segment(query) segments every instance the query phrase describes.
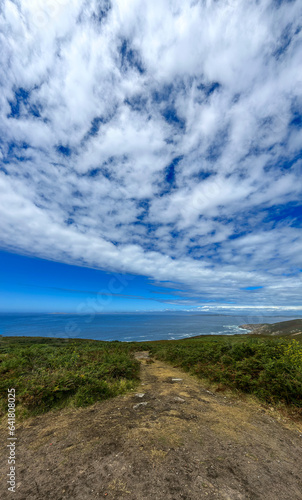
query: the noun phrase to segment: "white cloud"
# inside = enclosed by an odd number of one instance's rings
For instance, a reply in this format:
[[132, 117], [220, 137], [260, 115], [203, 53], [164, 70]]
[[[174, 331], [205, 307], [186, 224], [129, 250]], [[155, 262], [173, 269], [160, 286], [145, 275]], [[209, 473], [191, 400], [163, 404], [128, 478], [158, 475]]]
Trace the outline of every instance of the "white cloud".
[[[302, 81], [300, 71], [302, 32], [299, 28], [302, 8], [299, 1], [277, 3], [266, 0], [244, 4], [236, 0], [212, 2], [144, 2], [140, 0], [91, 2], [62, 0], [48, 1], [4, 0], [1, 12], [1, 124], [0, 221], [2, 248], [62, 261], [106, 269], [142, 274], [154, 279], [181, 283], [183, 288], [215, 301], [230, 295], [237, 303], [254, 301], [281, 304], [298, 304], [301, 287], [297, 274], [301, 268], [301, 233], [291, 212], [281, 223], [277, 213], [300, 202], [302, 190], [301, 175], [301, 126], [293, 122], [302, 109]], [[265, 287], [250, 295], [241, 288], [258, 285]]]

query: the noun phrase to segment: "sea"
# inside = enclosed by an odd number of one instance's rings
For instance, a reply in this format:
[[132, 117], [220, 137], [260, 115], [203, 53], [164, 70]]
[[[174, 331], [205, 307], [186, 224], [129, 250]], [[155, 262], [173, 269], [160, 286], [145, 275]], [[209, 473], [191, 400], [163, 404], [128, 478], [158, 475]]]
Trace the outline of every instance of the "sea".
[[247, 329], [243, 331], [239, 326], [244, 324], [263, 323], [273, 323], [298, 318], [298, 316], [270, 316], [261, 314], [241, 313], [236, 315], [226, 314], [212, 314], [183, 312], [179, 313], [162, 312], [164, 313], [126, 313], [81, 315], [77, 314], [28, 314], [14, 313], [0, 314], [0, 336], [38, 336], [70, 339], [75, 338], [111, 341], [144, 341], [186, 338], [199, 335], [230, 335], [248, 333]]

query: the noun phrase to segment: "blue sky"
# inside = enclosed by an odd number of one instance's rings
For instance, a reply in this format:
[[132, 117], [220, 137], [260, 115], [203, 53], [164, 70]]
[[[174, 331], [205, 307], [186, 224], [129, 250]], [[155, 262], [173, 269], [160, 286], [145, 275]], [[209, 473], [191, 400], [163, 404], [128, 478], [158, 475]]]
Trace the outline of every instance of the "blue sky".
[[[265, 308], [269, 310], [301, 310], [302, 200], [302, 91], [301, 68], [302, 42], [302, 6], [300, 1], [179, 1], [106, 0], [34, 2], [30, 0], [3, 0], [0, 9], [1, 30], [0, 77], [0, 228], [1, 310], [76, 311], [88, 307], [117, 311], [130, 310], [190, 309], [208, 311], [230, 308]], [[129, 277], [119, 293], [109, 289], [116, 276]], [[107, 289], [107, 303], [100, 298]]]
[[155, 285], [146, 277], [121, 273], [109, 273], [99, 270], [69, 265], [5, 252], [1, 252], [0, 269], [1, 278], [0, 289], [0, 312], [75, 312], [81, 314], [87, 314], [107, 312], [143, 311], [147, 310], [158, 311], [164, 309], [183, 310], [183, 303], [178, 306], [176, 297], [170, 290]]

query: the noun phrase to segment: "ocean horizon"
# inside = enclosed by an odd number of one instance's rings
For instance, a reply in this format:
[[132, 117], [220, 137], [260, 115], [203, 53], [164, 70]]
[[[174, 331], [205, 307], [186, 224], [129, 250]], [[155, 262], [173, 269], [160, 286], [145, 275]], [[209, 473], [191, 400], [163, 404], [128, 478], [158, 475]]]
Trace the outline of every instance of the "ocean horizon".
[[141, 312], [137, 313], [107, 313], [86, 315], [63, 313], [0, 313], [0, 336], [21, 336], [92, 339], [97, 340], [112, 341], [116, 340], [128, 342], [134, 341], [169, 340], [185, 338], [201, 335], [230, 335], [248, 333], [248, 330], [244, 330], [238, 327], [243, 324], [262, 323], [274, 323], [298, 318], [302, 316], [252, 314], [248, 313], [232, 314], [218, 314], [183, 312], [150, 312], [146, 313]]

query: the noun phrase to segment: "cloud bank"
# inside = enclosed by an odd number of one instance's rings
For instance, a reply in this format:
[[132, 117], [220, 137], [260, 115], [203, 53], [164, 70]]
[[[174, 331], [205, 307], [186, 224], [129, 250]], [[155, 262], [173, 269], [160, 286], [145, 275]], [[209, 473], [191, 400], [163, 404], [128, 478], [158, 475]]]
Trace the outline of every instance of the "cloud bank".
[[148, 276], [155, 282], [180, 288], [184, 301], [233, 303], [241, 305], [294, 306], [301, 304], [301, 298], [302, 92], [301, 58], [302, 54], [302, 6], [300, 1], [203, 1], [81, 0], [4, 0], [1, 5], [0, 102], [0, 215], [1, 247], [6, 250], [84, 266]]

